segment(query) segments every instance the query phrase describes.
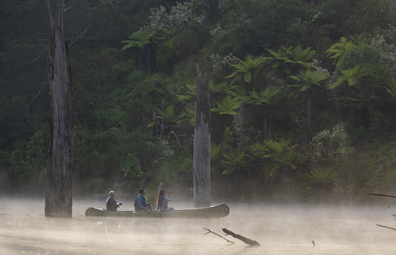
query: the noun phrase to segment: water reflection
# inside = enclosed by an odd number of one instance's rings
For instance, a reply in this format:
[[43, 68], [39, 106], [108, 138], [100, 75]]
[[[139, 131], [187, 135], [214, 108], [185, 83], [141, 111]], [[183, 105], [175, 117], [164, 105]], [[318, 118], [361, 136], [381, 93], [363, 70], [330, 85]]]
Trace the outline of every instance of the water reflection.
[[[396, 221], [383, 207], [354, 207], [286, 206], [247, 206], [230, 205], [231, 211], [230, 215], [223, 219], [213, 220], [106, 218], [84, 218], [83, 213], [87, 203], [75, 203], [73, 219], [56, 219], [44, 217], [43, 202], [31, 204], [29, 211], [17, 204], [13, 207], [19, 210], [0, 209], [0, 242], [0, 254], [157, 254], [312, 254], [391, 254], [395, 254], [396, 248], [395, 240], [396, 231], [380, 228], [376, 224], [396, 227]], [[204, 227], [223, 235], [222, 228], [226, 228], [259, 242], [261, 247], [250, 247], [240, 241], [226, 236], [236, 244], [231, 244], [212, 234], [203, 235], [207, 232]], [[34, 212], [29, 214], [23, 212]], [[312, 241], [316, 242], [314, 247]]]

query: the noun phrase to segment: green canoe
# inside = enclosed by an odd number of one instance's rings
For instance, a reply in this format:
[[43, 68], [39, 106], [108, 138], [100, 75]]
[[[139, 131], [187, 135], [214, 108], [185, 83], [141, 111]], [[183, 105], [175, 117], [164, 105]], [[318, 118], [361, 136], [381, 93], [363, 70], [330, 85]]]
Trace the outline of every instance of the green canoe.
[[206, 207], [189, 209], [175, 210], [172, 212], [163, 212], [159, 213], [155, 212], [149, 213], [135, 213], [132, 211], [116, 211], [118, 212], [109, 211], [99, 208], [90, 207], [86, 210], [85, 215], [87, 217], [95, 216], [98, 217], [136, 217], [159, 218], [219, 218], [226, 217], [229, 213], [230, 209], [225, 203], [208, 207]]

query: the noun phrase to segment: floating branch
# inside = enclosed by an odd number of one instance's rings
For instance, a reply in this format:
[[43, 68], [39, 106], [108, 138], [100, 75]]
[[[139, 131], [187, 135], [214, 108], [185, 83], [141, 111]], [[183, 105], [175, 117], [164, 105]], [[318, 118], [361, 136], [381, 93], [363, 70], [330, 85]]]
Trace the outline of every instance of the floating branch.
[[247, 244], [251, 245], [252, 246], [261, 246], [258, 242], [245, 237], [235, 233], [225, 228], [221, 229], [227, 234], [225, 235], [230, 235], [242, 241]]
[[394, 228], [390, 227], [377, 224], [376, 225], [380, 227], [389, 229], [394, 230], [396, 231], [396, 228]]
[[205, 228], [202, 229], [204, 229], [208, 231], [208, 232], [203, 235], [205, 235], [209, 233], [211, 233], [227, 241], [228, 242], [235, 244], [234, 243], [234, 242], [229, 240], [218, 234], [214, 232], [209, 229]]
[[378, 193], [371, 193], [368, 195], [380, 196], [387, 197], [396, 198], [396, 196], [395, 195], [391, 195]]

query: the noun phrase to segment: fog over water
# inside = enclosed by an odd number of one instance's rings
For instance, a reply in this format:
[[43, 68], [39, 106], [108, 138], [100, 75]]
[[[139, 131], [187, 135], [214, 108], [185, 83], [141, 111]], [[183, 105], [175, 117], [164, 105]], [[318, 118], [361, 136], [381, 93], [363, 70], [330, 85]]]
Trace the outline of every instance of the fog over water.
[[[230, 205], [230, 215], [224, 218], [215, 220], [193, 219], [144, 219], [122, 218], [84, 218], [84, 212], [89, 206], [104, 207], [104, 201], [90, 201], [75, 199], [73, 209], [73, 219], [44, 218], [44, 200], [31, 200], [1, 198], [3, 206], [0, 210], [0, 254], [164, 254], [338, 254], [396, 254], [396, 231], [375, 226], [379, 224], [396, 228], [396, 221], [390, 213], [396, 213], [396, 205], [390, 208], [384, 205], [362, 206], [281, 205], [253, 204], [243, 203]], [[205, 234], [204, 226], [223, 236], [222, 227], [262, 243], [260, 247], [251, 247], [230, 236], [225, 237], [235, 243], [231, 244], [212, 234]], [[171, 202], [174, 209], [192, 207], [190, 203]], [[121, 210], [133, 210], [133, 201], [118, 200], [124, 203]]]

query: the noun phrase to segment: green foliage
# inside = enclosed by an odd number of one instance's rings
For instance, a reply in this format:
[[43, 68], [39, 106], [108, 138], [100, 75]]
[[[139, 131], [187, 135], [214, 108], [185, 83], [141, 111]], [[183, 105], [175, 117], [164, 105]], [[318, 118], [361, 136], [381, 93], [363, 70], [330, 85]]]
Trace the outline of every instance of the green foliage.
[[222, 162], [226, 164], [226, 169], [222, 173], [226, 175], [233, 174], [238, 171], [245, 171], [249, 164], [248, 155], [247, 151], [248, 147], [239, 147], [235, 150], [231, 150], [223, 155], [225, 159]]
[[[140, 185], [156, 188], [160, 179], [180, 188], [181, 193], [190, 193], [192, 185], [192, 127], [195, 121], [196, 63], [209, 73], [214, 118], [211, 126], [213, 142], [211, 150], [213, 182], [227, 185], [236, 177], [242, 183], [234, 190], [247, 197], [258, 186], [269, 198], [282, 186], [280, 174], [293, 181], [291, 186], [314, 190], [330, 191], [341, 199], [355, 199], [375, 189], [396, 193], [392, 185], [395, 178], [394, 121], [396, 34], [394, 8], [394, 1], [351, 1], [333, 0], [304, 2], [296, 0], [260, 1], [245, 0], [211, 1], [187, 1], [178, 4], [174, 1], [113, 1], [113, 6], [96, 4], [92, 1], [69, 0], [73, 15], [66, 22], [65, 38], [70, 38], [69, 58], [72, 68], [75, 114], [75, 142], [74, 183], [77, 193], [105, 192], [114, 187], [128, 193]], [[42, 42], [49, 39], [50, 30], [43, 21], [48, 18], [39, 4], [32, 1], [9, 1], [1, 8], [0, 25], [0, 180], [3, 190], [43, 191], [48, 134], [49, 103], [46, 88], [47, 81], [46, 46]], [[308, 151], [289, 141], [303, 144], [302, 137], [310, 116], [304, 114], [305, 103], [312, 101], [312, 130], [314, 135]], [[154, 130], [153, 108], [157, 115], [157, 128], [163, 123], [164, 136], [161, 142]], [[151, 65], [151, 74], [136, 70], [135, 61], [138, 57], [142, 64]], [[273, 132], [275, 139], [262, 143], [265, 128]], [[319, 87], [327, 83], [326, 69], [332, 72], [327, 92]], [[347, 122], [345, 130], [333, 130], [334, 123]], [[219, 192], [229, 193], [225, 198], [232, 199], [233, 194], [226, 188], [218, 188]], [[286, 86], [298, 87], [298, 92]]]
[[121, 163], [120, 168], [121, 166], [121, 171], [124, 172], [124, 176], [134, 179], [138, 179], [140, 178], [142, 174], [140, 162], [136, 155], [132, 153], [128, 153], [126, 158], [124, 162]]
[[296, 87], [300, 89], [300, 91], [305, 91], [311, 88], [312, 85], [316, 85], [321, 86], [320, 82], [328, 78], [329, 76], [327, 72], [323, 71], [316, 72], [311, 70], [312, 69], [308, 69], [304, 70], [301, 70], [298, 75], [294, 76], [293, 75], [289, 76], [291, 78], [301, 83], [293, 85], [288, 85], [291, 87]]
[[330, 55], [330, 59], [334, 59], [333, 65], [340, 66], [343, 62], [343, 58], [346, 53], [350, 50], [357, 47], [357, 45], [352, 41], [348, 41], [345, 37], [341, 37], [340, 42], [334, 44], [326, 51], [328, 58]]
[[389, 86], [384, 88], [387, 90], [386, 91], [391, 95], [394, 97], [396, 97], [396, 83], [394, 79], [392, 77], [391, 79], [387, 85]]
[[281, 92], [281, 90], [275, 87], [271, 86], [267, 86], [264, 90], [263, 88], [258, 94], [256, 91], [250, 91], [250, 98], [248, 102], [253, 104], [256, 105], [273, 105], [277, 103], [284, 96]]
[[299, 164], [301, 164], [307, 161], [307, 156], [302, 153], [301, 150], [298, 150], [297, 145], [293, 145], [290, 140], [283, 139], [278, 142], [272, 140], [264, 141], [265, 148], [267, 152], [262, 158], [267, 158], [271, 160], [271, 170], [269, 171], [269, 175], [271, 178], [275, 178], [279, 172], [279, 170], [285, 171], [288, 170], [296, 170]]
[[339, 77], [336, 82], [329, 87], [329, 89], [333, 89], [341, 85], [345, 82], [347, 82], [349, 86], [353, 86], [357, 84], [358, 81], [357, 76], [358, 71], [360, 67], [359, 65], [352, 68], [353, 69], [342, 70], [340, 71], [342, 75], [342, 76]]
[[321, 185], [332, 183], [337, 177], [337, 173], [334, 171], [329, 167], [324, 167], [326, 168], [316, 168], [309, 172], [311, 173], [307, 174], [314, 184], [318, 183], [319, 184], [323, 184]]
[[210, 157], [212, 161], [217, 159], [219, 157], [221, 150], [221, 145], [217, 145], [212, 143], [210, 149]]
[[224, 98], [221, 102], [214, 100], [216, 102], [217, 108], [212, 108], [211, 111], [216, 112], [220, 113], [218, 114], [237, 115], [237, 113], [238, 112], [234, 111], [240, 108], [240, 101], [238, 97], [231, 98], [233, 97], [229, 95], [228, 96]]
[[44, 138], [43, 131], [39, 130], [30, 138], [30, 142], [28, 144], [26, 148], [26, 157], [25, 161], [29, 164], [31, 164], [34, 166], [44, 166], [46, 163], [45, 143]]
[[233, 67], [237, 70], [232, 74], [226, 77], [227, 78], [234, 78], [233, 83], [242, 77], [246, 83], [250, 83], [253, 75], [257, 75], [261, 70], [263, 66], [263, 61], [267, 58], [260, 57], [256, 58], [249, 54], [247, 54], [244, 61], [238, 58], [236, 59], [241, 63], [236, 65], [230, 65]]
[[150, 43], [150, 39], [156, 34], [154, 33], [152, 33], [148, 30], [142, 30], [135, 32], [130, 36], [128, 38], [131, 40], [125, 40], [120, 43], [126, 43], [126, 45], [120, 50], [125, 50], [132, 47], [136, 47], [143, 48]]

